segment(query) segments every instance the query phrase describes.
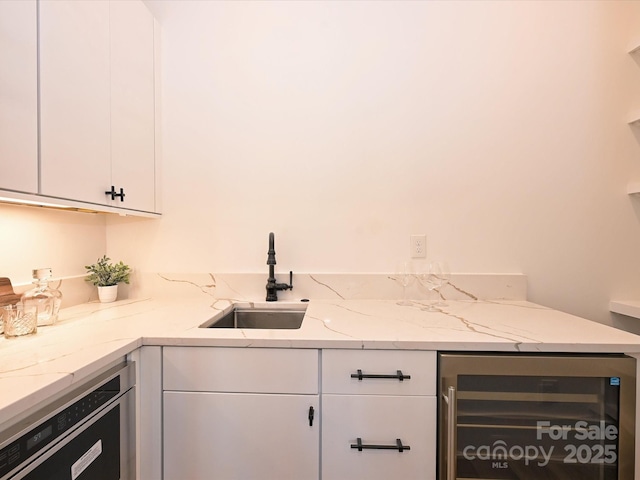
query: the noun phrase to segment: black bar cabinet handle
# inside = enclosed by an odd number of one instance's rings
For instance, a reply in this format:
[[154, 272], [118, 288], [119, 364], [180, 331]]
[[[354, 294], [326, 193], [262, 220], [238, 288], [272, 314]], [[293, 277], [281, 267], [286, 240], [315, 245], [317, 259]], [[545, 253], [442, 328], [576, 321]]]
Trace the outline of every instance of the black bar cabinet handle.
[[308, 414], [309, 426], [313, 426], [314, 414], [315, 413], [314, 408], [315, 407], [311, 406], [309, 408]]
[[410, 379], [412, 376], [403, 374], [401, 370], [397, 370], [397, 373], [394, 375], [386, 374], [363, 374], [362, 370], [358, 369], [356, 374], [351, 374], [351, 378], [356, 378], [360, 381], [366, 378], [369, 379], [397, 379], [402, 382], [406, 379]]
[[115, 200], [116, 197], [119, 197], [121, 202], [125, 201], [124, 200], [125, 195], [124, 190], [123, 188], [120, 188], [120, 192], [116, 193], [115, 187], [112, 185], [110, 191], [105, 191], [105, 194], [111, 196], [111, 200]]
[[361, 452], [365, 449], [390, 450], [397, 450], [401, 453], [406, 450], [410, 450], [410, 446], [406, 445], [403, 445], [401, 439], [396, 439], [396, 445], [370, 445], [362, 443], [362, 440], [359, 436], [356, 440], [356, 444], [352, 444], [350, 445], [352, 449], [356, 449]]

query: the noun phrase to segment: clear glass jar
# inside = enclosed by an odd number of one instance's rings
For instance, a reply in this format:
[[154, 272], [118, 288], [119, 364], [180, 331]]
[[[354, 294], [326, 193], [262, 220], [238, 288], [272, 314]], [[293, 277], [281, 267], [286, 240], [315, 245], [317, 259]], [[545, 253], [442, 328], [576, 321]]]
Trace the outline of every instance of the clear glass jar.
[[16, 304], [2, 307], [4, 322], [5, 323], [4, 334], [5, 338], [14, 338], [26, 335], [35, 334], [37, 331], [37, 307], [33, 305]]
[[37, 308], [37, 326], [53, 325], [57, 319], [62, 299], [62, 295], [60, 291], [49, 286], [48, 283], [52, 276], [52, 272], [51, 268], [33, 269], [34, 288], [24, 293], [21, 298], [20, 303], [24, 305], [35, 305]]

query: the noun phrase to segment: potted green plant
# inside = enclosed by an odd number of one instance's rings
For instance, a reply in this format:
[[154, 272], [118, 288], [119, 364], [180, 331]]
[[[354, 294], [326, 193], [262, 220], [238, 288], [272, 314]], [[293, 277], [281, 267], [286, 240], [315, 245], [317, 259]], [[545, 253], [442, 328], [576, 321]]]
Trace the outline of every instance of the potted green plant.
[[98, 295], [101, 302], [106, 303], [115, 301], [117, 297], [117, 288], [119, 283], [124, 283], [129, 284], [131, 270], [129, 266], [125, 264], [121, 261], [117, 263], [112, 263], [110, 258], [105, 255], [98, 259], [96, 263], [85, 266], [88, 273], [86, 280], [87, 281], [98, 287]]

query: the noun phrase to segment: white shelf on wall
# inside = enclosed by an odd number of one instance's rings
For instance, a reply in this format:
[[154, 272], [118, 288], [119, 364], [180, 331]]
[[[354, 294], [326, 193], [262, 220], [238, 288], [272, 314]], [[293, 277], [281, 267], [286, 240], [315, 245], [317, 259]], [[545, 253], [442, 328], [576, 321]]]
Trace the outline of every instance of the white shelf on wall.
[[611, 312], [617, 313], [629, 316], [631, 317], [640, 318], [640, 300], [621, 300], [619, 301], [610, 301], [609, 308]]
[[[640, 300], [621, 300], [619, 301], [610, 301], [609, 310], [615, 313], [621, 314], [640, 319]], [[629, 182], [627, 186], [627, 193], [630, 195], [640, 195], [640, 182]], [[635, 112], [630, 117], [628, 124], [634, 127], [640, 127], [640, 113]], [[629, 54], [636, 56], [636, 58], [640, 57], [640, 42], [635, 42], [628, 51]]]
[[[632, 44], [630, 48], [628, 49], [628, 53], [638, 60], [640, 57], [640, 41]], [[634, 112], [630, 117], [627, 124], [634, 126], [640, 126], [640, 112]]]
[[640, 194], [640, 182], [629, 182], [627, 186], [627, 193], [630, 195], [635, 195]]
[[[640, 127], [640, 112], [636, 111], [630, 115], [627, 124], [633, 127]], [[630, 195], [635, 195], [640, 194], [640, 182], [630, 182], [627, 186], [627, 193]], [[636, 45], [629, 50], [629, 54], [633, 55], [635, 54], [640, 57], [640, 43]]]

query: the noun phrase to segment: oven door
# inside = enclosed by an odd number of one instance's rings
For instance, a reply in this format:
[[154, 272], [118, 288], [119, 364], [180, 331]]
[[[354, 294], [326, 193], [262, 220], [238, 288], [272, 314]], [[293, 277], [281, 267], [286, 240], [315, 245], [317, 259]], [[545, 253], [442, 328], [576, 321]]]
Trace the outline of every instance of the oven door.
[[15, 475], [10, 479], [39, 480], [135, 480], [135, 387], [129, 390], [115, 402], [95, 416]]
[[499, 355], [441, 354], [439, 358], [440, 377], [439, 386], [439, 480], [467, 479], [538, 480], [544, 479], [557, 480], [575, 479], [586, 480], [626, 480], [634, 477], [634, 454], [636, 371], [636, 360], [622, 355], [579, 356], [575, 355]]

